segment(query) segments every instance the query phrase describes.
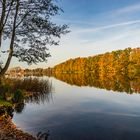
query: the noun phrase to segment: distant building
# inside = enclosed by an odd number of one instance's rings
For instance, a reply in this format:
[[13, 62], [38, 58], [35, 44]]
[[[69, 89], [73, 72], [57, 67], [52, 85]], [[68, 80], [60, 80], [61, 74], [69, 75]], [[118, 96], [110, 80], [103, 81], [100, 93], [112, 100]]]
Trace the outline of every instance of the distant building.
[[15, 76], [13, 75], [22, 76], [24, 74], [24, 70], [22, 69], [20, 68], [22, 67], [15, 67], [10, 69], [5, 73], [8, 75]]

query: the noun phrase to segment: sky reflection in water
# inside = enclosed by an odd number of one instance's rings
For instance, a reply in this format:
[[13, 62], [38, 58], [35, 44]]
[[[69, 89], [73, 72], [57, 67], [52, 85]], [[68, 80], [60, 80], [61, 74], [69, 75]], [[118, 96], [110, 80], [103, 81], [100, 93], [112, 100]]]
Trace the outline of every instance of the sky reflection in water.
[[44, 132], [50, 129], [50, 138], [56, 140], [78, 140], [76, 139], [84, 140], [88, 139], [105, 140], [110, 140], [114, 139], [121, 140], [127, 139], [128, 140], [136, 140], [140, 138], [140, 94], [127, 94], [123, 92], [121, 94], [120, 92], [108, 91], [104, 89], [98, 89], [94, 87], [79, 87], [74, 85], [72, 86], [60, 81], [53, 78], [49, 78], [55, 90], [52, 94], [52, 99], [50, 102], [46, 102], [37, 104], [32, 102], [33, 103], [26, 103], [24, 110], [21, 114], [14, 114], [13, 122], [20, 128], [24, 130], [33, 134], [37, 134], [39, 131]]

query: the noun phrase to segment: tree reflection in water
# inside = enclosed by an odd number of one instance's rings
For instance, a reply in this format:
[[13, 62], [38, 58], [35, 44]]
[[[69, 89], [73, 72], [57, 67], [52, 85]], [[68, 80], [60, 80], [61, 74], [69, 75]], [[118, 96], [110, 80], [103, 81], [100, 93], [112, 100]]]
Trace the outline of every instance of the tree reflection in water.
[[65, 82], [71, 85], [82, 86], [96, 87], [102, 89], [111, 90], [121, 92], [125, 92], [130, 94], [135, 93], [140, 93], [140, 76], [138, 76], [138, 75], [132, 78], [126, 75], [115, 75], [107, 74], [106, 76], [102, 76], [98, 74], [88, 73], [75, 73], [71, 74], [57, 73], [53, 74], [53, 75], [55, 78]]

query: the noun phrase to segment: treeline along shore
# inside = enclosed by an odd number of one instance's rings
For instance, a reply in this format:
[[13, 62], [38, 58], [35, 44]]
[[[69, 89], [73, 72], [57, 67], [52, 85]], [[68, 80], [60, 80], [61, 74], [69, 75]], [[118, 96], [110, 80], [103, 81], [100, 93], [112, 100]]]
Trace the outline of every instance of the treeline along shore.
[[12, 69], [6, 73], [8, 74], [13, 73], [17, 74], [18, 73], [22, 75], [48, 75], [52, 76], [58, 73], [82, 73], [90, 73], [95, 74], [95, 75], [100, 77], [105, 76], [112, 76], [120, 74], [122, 75], [126, 75], [131, 78], [136, 77], [134, 76], [140, 75], [140, 48], [136, 48], [132, 49], [130, 48], [128, 48], [124, 50], [120, 50], [104, 53], [106, 54], [101, 54], [93, 56], [87, 57], [79, 57], [74, 59], [70, 59], [51, 68], [50, 67], [45, 69], [40, 68], [34, 69], [23, 69], [25, 70], [18, 68]]
[[119, 50], [93, 56], [80, 58], [70, 59], [51, 68], [41, 69], [43, 68], [31, 69], [26, 69], [24, 70], [20, 68], [15, 68], [8, 72], [13, 75], [14, 72], [17, 77], [17, 74], [25, 76], [41, 76], [45, 75], [54, 77], [71, 85], [82, 86], [87, 86], [101, 88], [116, 91], [130, 93], [128, 94], [135, 93], [140, 93], [140, 87], [139, 89], [140, 79], [140, 48], [136, 48], [132, 49], [128, 48], [124, 50]]
[[[81, 57], [77, 58], [68, 60], [67, 61], [57, 65], [55, 67], [51, 69], [52, 71], [52, 73], [93, 73], [100, 76], [114, 75], [118, 74], [127, 75], [131, 77], [132, 76], [140, 74], [140, 48], [130, 49], [132, 48], [126, 48], [128, 49], [115, 51], [104, 53], [106, 54], [101, 54], [94, 56], [79, 58]], [[49, 69], [48, 70], [49, 72]]]

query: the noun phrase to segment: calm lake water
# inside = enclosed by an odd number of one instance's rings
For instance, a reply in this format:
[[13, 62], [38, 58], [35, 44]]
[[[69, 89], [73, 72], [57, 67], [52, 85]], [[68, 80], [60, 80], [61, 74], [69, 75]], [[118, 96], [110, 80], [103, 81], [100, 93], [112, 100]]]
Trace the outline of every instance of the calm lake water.
[[[49, 99], [47, 98], [42, 99], [38, 102], [31, 101], [25, 104], [24, 110], [20, 113], [14, 113], [13, 121], [18, 127], [27, 132], [35, 135], [39, 132], [45, 132], [50, 131], [50, 135], [49, 139], [54, 140], [140, 140], [140, 94], [136, 93], [130, 94], [125, 93], [127, 92], [120, 92], [111, 90], [101, 89], [96, 87], [90, 86], [78, 86], [75, 84], [71, 85], [59, 80], [54, 78], [42, 77], [48, 79], [52, 82], [53, 90], [51, 94]], [[132, 87], [128, 89], [133, 90]]]

